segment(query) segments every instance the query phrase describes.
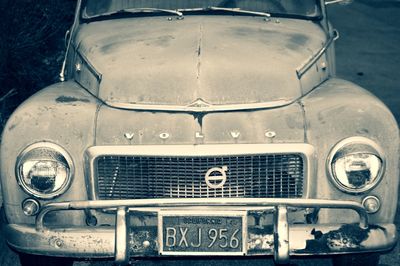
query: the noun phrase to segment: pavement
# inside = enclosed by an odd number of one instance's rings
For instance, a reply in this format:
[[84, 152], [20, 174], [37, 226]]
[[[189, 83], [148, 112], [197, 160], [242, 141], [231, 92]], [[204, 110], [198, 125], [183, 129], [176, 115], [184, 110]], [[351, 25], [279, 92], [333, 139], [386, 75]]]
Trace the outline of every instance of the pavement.
[[[400, 121], [400, 17], [400, 0], [356, 0], [353, 4], [346, 6], [338, 4], [329, 6], [329, 13], [332, 24], [339, 30], [341, 37], [336, 43], [337, 59], [337, 76], [352, 81], [369, 90], [384, 102], [392, 111], [399, 123]], [[271, 259], [246, 259], [232, 260], [217, 260], [147, 260], [138, 262], [137, 265], [189, 265], [194, 266], [207, 264], [211, 266], [218, 265], [236, 265], [240, 266], [249, 265], [253, 266], [264, 265], [273, 265]], [[0, 266], [11, 266], [18, 265], [18, 260], [16, 255], [6, 247], [4, 243], [0, 240], [0, 250], [4, 250], [0, 255]], [[400, 242], [395, 249], [381, 257], [380, 266], [400, 266]], [[332, 265], [329, 259], [309, 259], [307, 260], [293, 260], [291, 265], [324, 266]], [[73, 264], [77, 266], [112, 265], [112, 263], [104, 262], [83, 262]], [[397, 228], [400, 228], [400, 207], [399, 204], [396, 219]]]

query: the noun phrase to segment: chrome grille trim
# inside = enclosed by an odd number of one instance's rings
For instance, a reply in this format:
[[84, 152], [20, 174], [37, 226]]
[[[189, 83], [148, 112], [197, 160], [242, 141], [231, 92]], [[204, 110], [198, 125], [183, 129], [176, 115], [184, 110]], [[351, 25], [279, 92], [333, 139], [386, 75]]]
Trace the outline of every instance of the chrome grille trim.
[[197, 159], [204, 157], [208, 157], [257, 156], [286, 155], [291, 155], [295, 154], [301, 158], [303, 162], [303, 187], [302, 198], [309, 198], [309, 186], [311, 175], [314, 170], [313, 163], [314, 150], [312, 146], [308, 144], [218, 144], [216, 145], [141, 145], [119, 146], [93, 146], [88, 149], [85, 156], [87, 168], [86, 175], [88, 178], [88, 186], [89, 198], [97, 200], [101, 199], [98, 193], [99, 190], [97, 177], [96, 160], [105, 156], [124, 156], [128, 157], [132, 156], [145, 157], [179, 157], [177, 158], [191, 157]]

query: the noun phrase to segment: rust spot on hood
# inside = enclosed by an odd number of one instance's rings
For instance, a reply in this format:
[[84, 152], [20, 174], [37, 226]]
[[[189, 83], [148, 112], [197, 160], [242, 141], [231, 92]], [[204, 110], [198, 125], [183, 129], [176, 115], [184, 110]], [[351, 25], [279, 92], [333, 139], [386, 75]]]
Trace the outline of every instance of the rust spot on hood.
[[56, 102], [59, 103], [65, 103], [80, 102], [84, 102], [86, 103], [91, 102], [87, 99], [82, 99], [71, 96], [61, 96], [57, 98], [56, 97]]

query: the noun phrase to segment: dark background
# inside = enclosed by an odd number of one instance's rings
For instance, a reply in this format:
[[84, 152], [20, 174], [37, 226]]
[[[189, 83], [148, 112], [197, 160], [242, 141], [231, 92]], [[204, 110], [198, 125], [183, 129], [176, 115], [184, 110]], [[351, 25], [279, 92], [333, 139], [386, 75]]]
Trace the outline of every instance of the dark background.
[[[72, 24], [75, 4], [75, 0], [0, 0], [0, 130], [10, 113], [24, 100], [38, 90], [57, 81], [64, 55], [64, 35], [66, 31]], [[339, 77], [352, 81], [371, 91], [389, 107], [399, 123], [400, 116], [400, 0], [356, 0], [350, 6], [335, 5], [329, 6], [329, 13], [332, 24], [339, 30], [341, 37], [336, 43], [337, 61], [337, 72]], [[195, 261], [182, 261], [174, 262], [175, 265], [202, 265], [207, 264], [254, 265], [272, 265], [270, 261], [257, 259], [248, 261], [239, 260]], [[18, 260], [15, 254], [6, 247], [0, 229], [0, 265], [13, 266], [18, 264]], [[381, 266], [395, 266], [400, 265], [400, 249], [398, 244], [395, 249], [381, 258]], [[331, 265], [328, 259], [295, 260], [293, 264], [302, 265]], [[145, 261], [138, 264], [163, 265], [172, 262], [163, 260], [156, 262]], [[110, 265], [106, 263], [99, 263], [79, 262], [74, 265]], [[395, 220], [399, 231], [400, 225], [399, 210]]]
[[3, 126], [10, 113], [24, 100], [38, 90], [57, 81], [59, 72], [64, 56], [64, 35], [66, 31], [72, 24], [76, 1], [70, 0], [0, 0], [0, 126]]

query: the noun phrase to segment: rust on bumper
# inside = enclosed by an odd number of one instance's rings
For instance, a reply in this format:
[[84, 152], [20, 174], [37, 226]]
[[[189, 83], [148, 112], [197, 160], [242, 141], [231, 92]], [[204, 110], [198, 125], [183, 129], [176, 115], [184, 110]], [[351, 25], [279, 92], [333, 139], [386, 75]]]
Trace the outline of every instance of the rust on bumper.
[[[307, 199], [206, 199], [200, 202], [190, 199], [181, 199], [159, 200], [150, 200], [79, 201], [47, 204], [41, 211], [37, 217], [35, 226], [10, 224], [6, 226], [6, 237], [9, 244], [19, 251], [29, 253], [56, 256], [114, 258], [117, 263], [122, 264], [127, 263], [130, 257], [141, 256], [160, 256], [158, 248], [157, 226], [128, 228], [127, 217], [141, 211], [151, 210], [155, 212], [165, 209], [187, 210], [193, 212], [194, 208], [217, 210], [222, 208], [234, 212], [239, 210], [252, 211], [273, 210], [274, 220], [273, 225], [264, 227], [250, 225], [247, 229], [247, 255], [272, 255], [277, 263], [288, 263], [291, 255], [324, 255], [361, 252], [383, 251], [392, 248], [397, 241], [397, 232], [394, 224], [388, 224], [368, 225], [368, 216], [364, 208], [358, 202]], [[68, 210], [84, 210], [86, 209], [116, 209], [116, 220], [115, 227], [94, 227], [54, 228], [44, 227], [43, 218], [50, 212]], [[352, 209], [360, 215], [360, 224], [289, 224], [287, 212], [292, 208], [333, 208]], [[191, 252], [187, 255], [196, 255]]]

